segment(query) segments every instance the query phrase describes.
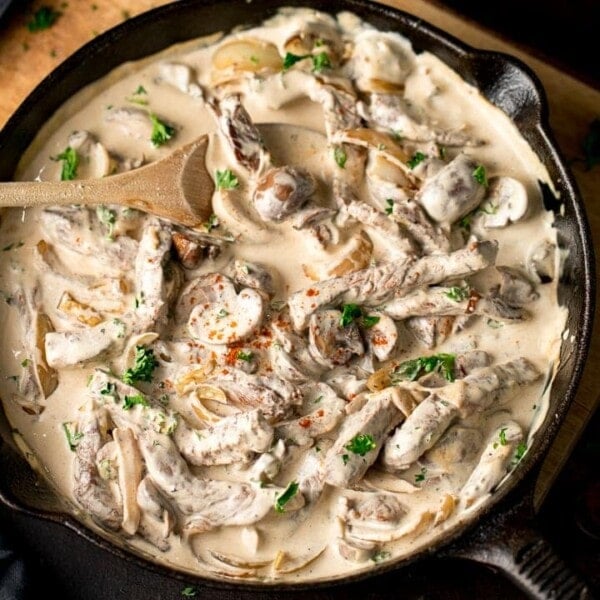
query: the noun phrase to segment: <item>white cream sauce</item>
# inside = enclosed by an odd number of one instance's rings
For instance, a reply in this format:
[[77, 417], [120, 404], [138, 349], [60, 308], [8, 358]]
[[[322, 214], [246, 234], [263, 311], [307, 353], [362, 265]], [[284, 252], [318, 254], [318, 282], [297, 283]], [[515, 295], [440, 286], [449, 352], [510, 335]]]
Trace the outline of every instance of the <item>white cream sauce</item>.
[[[244, 209], [246, 216], [236, 216], [235, 207], [248, 205], [255, 180], [240, 167], [203, 99], [182, 91], [160, 79], [161, 65], [168, 61], [190, 66], [203, 90], [210, 90], [215, 77], [221, 75], [212, 63], [216, 45], [197, 40], [137, 64], [124, 66], [66, 103], [40, 135], [21, 162], [18, 179], [60, 180], [61, 162], [52, 159], [65, 150], [72, 131], [89, 130], [113, 156], [152, 162], [204, 133], [212, 133], [207, 165], [209, 173], [231, 169], [241, 182], [230, 198], [217, 190], [212, 207], [220, 223], [214, 234], [231, 233], [236, 239], [214, 260], [207, 259], [185, 277], [224, 270], [234, 257], [263, 265], [274, 275], [276, 300], [286, 301], [291, 293], [313, 286], [315, 276], [326, 280], [332, 267], [344, 259], [363, 226], [356, 222], [339, 229], [339, 242], [324, 249], [308, 231], [295, 229], [290, 222], [263, 223], [252, 209]], [[364, 86], [373, 78], [401, 84], [397, 92], [423, 113], [429, 126], [445, 131], [462, 130], [472, 139], [483, 140], [483, 145], [463, 148], [486, 168], [487, 177], [508, 176], [520, 181], [527, 190], [529, 206], [526, 218], [505, 228], [476, 230], [480, 237], [499, 240], [498, 264], [524, 269], [532, 248], [543, 240], [556, 241], [551, 214], [543, 211], [537, 181], [550, 183], [547, 172], [510, 120], [432, 54], [413, 55], [408, 42], [395, 34], [380, 35], [347, 13], [338, 20], [344, 28], [344, 60], [349, 57], [353, 34], [366, 41], [353, 64], [356, 78]], [[326, 487], [320, 498], [307, 509], [280, 514], [272, 511], [255, 525], [222, 527], [184, 539], [176, 533], [170, 533], [171, 550], [162, 553], [138, 536], [124, 537], [121, 542], [140, 553], [184, 571], [214, 577], [217, 570], [234, 577], [234, 569], [206, 565], [208, 549], [244, 558], [249, 563], [264, 563], [268, 566], [248, 569], [250, 576], [266, 580], [318, 580], [372, 568], [375, 561], [411, 555], [442, 536], [478, 508], [458, 506], [446, 520], [392, 542], [379, 544], [364, 562], [351, 562], [341, 557], [335, 548], [341, 525], [335, 517], [340, 495], [352, 498], [362, 493]], [[399, 341], [394, 357], [403, 360], [441, 352], [457, 354], [474, 349], [488, 351], [494, 365], [526, 356], [543, 375], [535, 383], [513, 389], [498, 408], [468, 421], [482, 433], [482, 442], [510, 416], [530, 439], [547, 414], [547, 392], [543, 393], [546, 376], [557, 363], [566, 312], [557, 303], [555, 282], [535, 286], [540, 298], [525, 307], [531, 318], [493, 328], [485, 317], [474, 317], [471, 324], [429, 351], [398, 323]], [[228, 84], [242, 93], [244, 107], [259, 126], [276, 165], [301, 165], [318, 181], [313, 203], [334, 208], [331, 180], [339, 171], [326, 136], [322, 105], [306, 97], [319, 88], [308, 60], [282, 72], [245, 73]], [[73, 495], [73, 455], [66, 441], [62, 423], [76, 424], [89, 393], [86, 384], [94, 367], [121, 364], [115, 357], [59, 370], [57, 389], [43, 401], [44, 409], [39, 416], [27, 414], [13, 397], [17, 390], [15, 380], [35, 357], [13, 300], [0, 305], [5, 341], [0, 352], [4, 407], [11, 424], [42, 466], [43, 473], [79, 516], [86, 518]], [[40, 221], [40, 208], [5, 212], [1, 223], [0, 289], [9, 300], [18, 286], [41, 289], [40, 310], [49, 316], [57, 332], [75, 327], [56, 309], [67, 284], [62, 285], [47, 271], [40, 270], [35, 254], [36, 243], [48, 239]], [[407, 510], [400, 527], [408, 527], [427, 510], [435, 512], [448, 493], [456, 496], [478, 460], [453, 465], [454, 472], [435, 475], [435, 467], [422, 459], [398, 476], [414, 487], [412, 492], [395, 495]], [[286, 54], [286, 43], [297, 31], [315, 31], [317, 41], [333, 26], [330, 19], [305, 10], [288, 12], [253, 30], [236, 32], [234, 38], [261, 40], [276, 46], [281, 57]], [[136, 139], [106, 120], [107, 115], [119, 108], [150, 110], [176, 129], [175, 137], [157, 149], [146, 139]], [[53, 250], [73, 273], [103, 278], [115, 274], [92, 254], [85, 256], [53, 243]], [[273, 481], [282, 488], [295, 479], [302, 456], [320, 446], [318, 439], [312, 449], [288, 445], [283, 467]], [[275, 572], [270, 561], [280, 552], [294, 558], [324, 552], [304, 568], [288, 574]], [[201, 477], [248, 481], [248, 473], [239, 465], [194, 468]], [[390, 251], [385, 238], [372, 234], [373, 250], [367, 263], [385, 263]], [[130, 270], [120, 275], [131, 287], [122, 297], [127, 311], [135, 304]], [[470, 278], [471, 285], [485, 289], [493, 275], [489, 269]], [[336, 82], [353, 70], [348, 66], [320, 74]], [[245, 345], [261, 357], [261, 370], [268, 369], [264, 352], [250, 341]], [[90, 242], [100, 244], [99, 254], [112, 242], [89, 232]], [[175, 398], [172, 405], [189, 414], [188, 398]], [[171, 325], [166, 336], [185, 336], [185, 329]], [[115, 236], [127, 236], [120, 212]], [[371, 203], [365, 185], [360, 187], [360, 199]], [[446, 163], [459, 149], [448, 148]], [[409, 151], [427, 147], [407, 143]], [[326, 43], [323, 50], [335, 55], [333, 48]], [[149, 102], [140, 106], [126, 99]], [[146, 93], [134, 94], [142, 85]], [[215, 346], [217, 354], [228, 350]], [[323, 437], [336, 438], [336, 431]]]

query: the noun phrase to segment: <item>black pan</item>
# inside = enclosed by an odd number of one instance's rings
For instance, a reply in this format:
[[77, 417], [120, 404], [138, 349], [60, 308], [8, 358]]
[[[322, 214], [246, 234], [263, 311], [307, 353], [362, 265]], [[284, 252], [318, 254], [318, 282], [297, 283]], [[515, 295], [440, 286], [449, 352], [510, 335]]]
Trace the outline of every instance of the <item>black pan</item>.
[[[312, 598], [317, 587], [342, 583], [404, 567], [411, 562], [429, 557], [466, 557], [498, 567], [521, 588], [536, 598], [574, 598], [589, 593], [586, 587], [553, 552], [549, 545], [537, 534], [533, 523], [532, 492], [542, 460], [574, 397], [583, 369], [591, 336], [595, 287], [593, 247], [580, 195], [549, 130], [547, 105], [541, 83], [525, 65], [506, 55], [474, 50], [421, 20], [408, 14], [363, 0], [306, 0], [302, 4], [329, 12], [351, 10], [378, 28], [399, 31], [411, 40], [416, 51], [431, 51], [482, 92], [487, 98], [510, 116], [547, 168], [563, 203], [565, 211], [547, 187], [543, 197], [547, 208], [555, 212], [559, 245], [568, 251], [558, 290], [559, 300], [569, 311], [567, 326], [571, 335], [562, 343], [561, 360], [552, 389], [549, 413], [525, 458], [508, 482], [497, 491], [483, 511], [447, 533], [445, 538], [408, 559], [392, 560], [383, 565], [374, 565], [370, 573], [321, 584], [310, 584]], [[0, 180], [10, 180], [20, 157], [45, 122], [65, 100], [124, 61], [139, 59], [182, 41], [242, 24], [256, 24], [275, 13], [278, 7], [287, 4], [278, 0], [237, 0], [222, 2], [215, 0], [181, 0], [136, 17], [94, 39], [52, 72], [28, 97], [0, 132]], [[53, 495], [16, 450], [4, 415], [0, 415], [2, 440], [0, 451], [0, 500], [14, 510], [64, 524], [92, 542], [126, 560], [188, 583], [213, 586], [217, 584], [155, 565], [101, 537], [64, 512]], [[238, 590], [264, 588], [255, 583], [238, 585]], [[268, 588], [291, 592], [295, 586], [288, 584]], [[159, 597], [157, 590], [148, 590], [148, 598]]]

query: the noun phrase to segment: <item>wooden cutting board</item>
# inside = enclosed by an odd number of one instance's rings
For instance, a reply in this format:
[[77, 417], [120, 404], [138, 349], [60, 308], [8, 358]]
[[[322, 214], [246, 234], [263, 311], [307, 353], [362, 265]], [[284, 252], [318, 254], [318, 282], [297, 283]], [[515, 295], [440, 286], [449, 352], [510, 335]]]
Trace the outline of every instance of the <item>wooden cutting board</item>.
[[[0, 95], [0, 126], [2, 126], [24, 98], [52, 69], [82, 45], [103, 31], [137, 14], [168, 2], [147, 0], [70, 0], [64, 3], [57, 0], [37, 0], [32, 4], [31, 13], [42, 5], [53, 4], [62, 14], [50, 28], [36, 33], [29, 32], [27, 25], [32, 15], [15, 15], [0, 34], [0, 80], [4, 83]], [[384, 0], [385, 4], [399, 8], [420, 17], [477, 48], [507, 52], [526, 62], [538, 75], [545, 87], [549, 98], [551, 124], [563, 154], [569, 159], [581, 156], [581, 144], [592, 119], [600, 117], [600, 92], [530, 55], [526, 49], [517, 47], [475, 24], [451, 12], [447, 8], [426, 0]], [[600, 323], [596, 322], [589, 359], [577, 397], [544, 463], [536, 491], [536, 504], [539, 506], [572, 449], [600, 398], [600, 388], [595, 377], [594, 369], [600, 362]], [[581, 163], [575, 163], [574, 172], [585, 202], [595, 241], [600, 239], [600, 166], [586, 172]]]

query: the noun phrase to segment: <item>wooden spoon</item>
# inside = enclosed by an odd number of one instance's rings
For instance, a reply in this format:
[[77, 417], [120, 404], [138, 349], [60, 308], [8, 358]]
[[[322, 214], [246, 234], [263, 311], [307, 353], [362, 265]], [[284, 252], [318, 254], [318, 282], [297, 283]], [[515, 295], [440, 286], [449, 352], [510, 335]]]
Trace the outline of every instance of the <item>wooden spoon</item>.
[[208, 135], [203, 135], [193, 142], [178, 149], [165, 158], [132, 171], [99, 179], [53, 182], [0, 182], [0, 207], [16, 207], [58, 205], [120, 205], [140, 210], [189, 227], [197, 227], [208, 220], [212, 212], [213, 181], [206, 169], [205, 160], [208, 144]]

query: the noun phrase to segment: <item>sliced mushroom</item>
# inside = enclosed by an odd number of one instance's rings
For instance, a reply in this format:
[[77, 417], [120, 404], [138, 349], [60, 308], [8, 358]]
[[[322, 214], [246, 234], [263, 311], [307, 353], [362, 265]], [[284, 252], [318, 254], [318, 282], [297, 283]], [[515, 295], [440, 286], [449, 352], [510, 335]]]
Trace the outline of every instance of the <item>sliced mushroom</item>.
[[202, 305], [198, 304], [192, 309], [188, 321], [188, 330], [193, 337], [203, 343], [210, 344], [229, 344], [241, 341], [253, 334], [262, 323], [266, 308], [263, 296], [253, 288], [244, 288], [237, 294], [233, 288], [225, 288], [216, 301], [206, 303]]
[[272, 298], [275, 293], [273, 277], [267, 268], [263, 265], [242, 260], [235, 260], [234, 265], [234, 281], [240, 285], [251, 288], [264, 293], [268, 298]]
[[374, 325], [363, 329], [363, 334], [371, 350], [379, 361], [383, 361], [387, 360], [395, 349], [398, 339], [398, 332], [394, 321], [388, 316], [380, 312], [370, 311], [366, 314], [366, 319], [378, 319]]
[[253, 197], [254, 206], [261, 218], [267, 221], [279, 222], [296, 212], [307, 203], [315, 190], [315, 182], [311, 174], [303, 168], [285, 166], [270, 169], [258, 180]]
[[150, 142], [152, 135], [152, 123], [147, 111], [138, 108], [130, 107], [109, 108], [105, 116], [105, 121], [109, 124], [114, 126], [124, 137], [136, 140]]
[[64, 292], [59, 301], [57, 308], [67, 315], [75, 319], [76, 321], [85, 325], [94, 326], [103, 321], [103, 317], [92, 307], [77, 301], [69, 292]]
[[461, 153], [435, 175], [426, 180], [417, 198], [432, 219], [440, 223], [450, 224], [459, 220], [477, 207], [481, 202], [485, 194], [485, 186], [477, 181], [474, 174], [479, 165], [473, 158]]
[[114, 172], [116, 164], [103, 144], [100, 143], [90, 132], [83, 130], [73, 132], [69, 137], [68, 145], [77, 152], [78, 156], [84, 159], [79, 162], [77, 172], [78, 179], [95, 178], [100, 178], [108, 175]]
[[342, 312], [335, 310], [321, 310], [312, 315], [309, 322], [309, 349], [313, 358], [325, 366], [333, 368], [333, 367], [346, 364], [352, 357], [364, 354], [364, 346], [360, 332], [356, 323], [350, 323], [345, 326], [341, 324]]
[[142, 479], [143, 468], [142, 459], [132, 429], [113, 429], [113, 437], [116, 443], [117, 453], [119, 486], [123, 504], [123, 518], [121, 526], [124, 531], [130, 535], [134, 535], [138, 528], [141, 515], [137, 500], [137, 491]]
[[521, 182], [511, 177], [503, 176], [490, 179], [487, 193], [481, 205], [481, 210], [478, 216], [478, 221], [486, 228], [500, 228], [521, 220], [526, 215], [528, 207], [528, 200], [526, 188]]

